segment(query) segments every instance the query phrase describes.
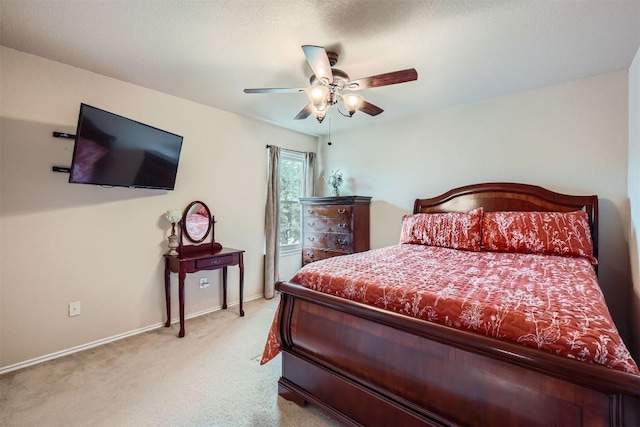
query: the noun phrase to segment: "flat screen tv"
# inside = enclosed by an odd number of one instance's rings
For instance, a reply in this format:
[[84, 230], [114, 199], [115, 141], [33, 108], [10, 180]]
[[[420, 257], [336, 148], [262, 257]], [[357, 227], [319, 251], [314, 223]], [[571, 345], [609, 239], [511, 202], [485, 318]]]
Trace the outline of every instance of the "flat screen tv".
[[136, 188], [145, 188], [169, 190], [174, 189], [183, 137], [83, 103], [80, 109], [70, 173], [69, 182], [74, 183]]

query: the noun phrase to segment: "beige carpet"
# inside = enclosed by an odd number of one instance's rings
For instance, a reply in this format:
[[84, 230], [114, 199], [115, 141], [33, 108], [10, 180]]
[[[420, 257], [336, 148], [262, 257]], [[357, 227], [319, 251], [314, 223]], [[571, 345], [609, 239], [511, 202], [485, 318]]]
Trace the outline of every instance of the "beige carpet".
[[280, 356], [263, 366], [258, 364], [278, 298], [269, 301], [261, 299], [245, 303], [245, 318], [238, 317], [236, 306], [186, 321], [186, 338], [177, 339], [178, 325], [162, 328], [0, 376], [0, 424], [4, 427], [33, 426], [308, 426], [338, 426], [339, 423], [310, 405], [302, 408], [277, 396], [277, 383], [281, 367]]

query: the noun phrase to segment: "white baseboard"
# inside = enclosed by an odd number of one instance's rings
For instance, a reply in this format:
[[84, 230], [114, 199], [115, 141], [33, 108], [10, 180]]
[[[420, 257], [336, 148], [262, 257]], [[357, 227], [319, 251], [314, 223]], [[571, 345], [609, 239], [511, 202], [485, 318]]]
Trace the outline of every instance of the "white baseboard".
[[[0, 368], [0, 375], [30, 366], [69, 355], [78, 352], [112, 342], [159, 328], [164, 326], [164, 322], [160, 322], [155, 324], [127, 332], [91, 342], [74, 347], [49, 354]], [[185, 320], [207, 314], [212, 312], [221, 310], [222, 306], [216, 307], [185, 315]], [[263, 298], [265, 295], [258, 295], [242, 301], [245, 303], [257, 299]], [[171, 324], [178, 323], [179, 317], [171, 319]], [[227, 305], [230, 307], [239, 305], [239, 301]]]

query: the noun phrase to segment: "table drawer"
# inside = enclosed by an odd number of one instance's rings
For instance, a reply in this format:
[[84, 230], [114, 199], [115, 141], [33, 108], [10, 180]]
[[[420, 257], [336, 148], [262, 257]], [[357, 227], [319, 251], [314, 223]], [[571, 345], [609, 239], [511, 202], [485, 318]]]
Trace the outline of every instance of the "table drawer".
[[304, 209], [305, 222], [310, 217], [328, 217], [347, 218], [351, 218], [352, 214], [352, 206], [346, 205], [326, 205], [324, 206], [306, 206]]
[[307, 216], [304, 221], [304, 227], [306, 232], [320, 231], [321, 232], [348, 233], [352, 232], [351, 222], [350, 218], [321, 217]]
[[305, 238], [303, 245], [316, 248], [343, 251], [352, 251], [352, 235], [345, 233], [334, 233], [312, 232], [305, 233]]
[[303, 265], [316, 261], [333, 257], [348, 254], [345, 252], [334, 251], [323, 249], [319, 249], [307, 247], [303, 249]]
[[234, 261], [234, 254], [229, 254], [231, 255], [227, 255], [221, 256], [195, 260], [195, 265], [196, 269], [203, 269], [221, 267], [232, 265]]

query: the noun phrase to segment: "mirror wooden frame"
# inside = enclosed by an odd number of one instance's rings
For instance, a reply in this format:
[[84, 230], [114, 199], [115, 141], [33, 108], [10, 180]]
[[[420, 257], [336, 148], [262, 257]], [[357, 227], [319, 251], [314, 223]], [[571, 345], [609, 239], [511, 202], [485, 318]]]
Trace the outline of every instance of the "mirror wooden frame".
[[[183, 213], [179, 226], [180, 235], [178, 251], [180, 254], [198, 249], [206, 249], [205, 241], [211, 235], [211, 251], [213, 252], [222, 248], [220, 244], [215, 242], [215, 218], [212, 214], [208, 206], [202, 201], [196, 200], [188, 204]], [[202, 216], [200, 227], [201, 229], [203, 226], [202, 222], [206, 222], [206, 228], [201, 235], [194, 235], [194, 225], [195, 215]], [[185, 241], [191, 242], [192, 244], [185, 244]]]

